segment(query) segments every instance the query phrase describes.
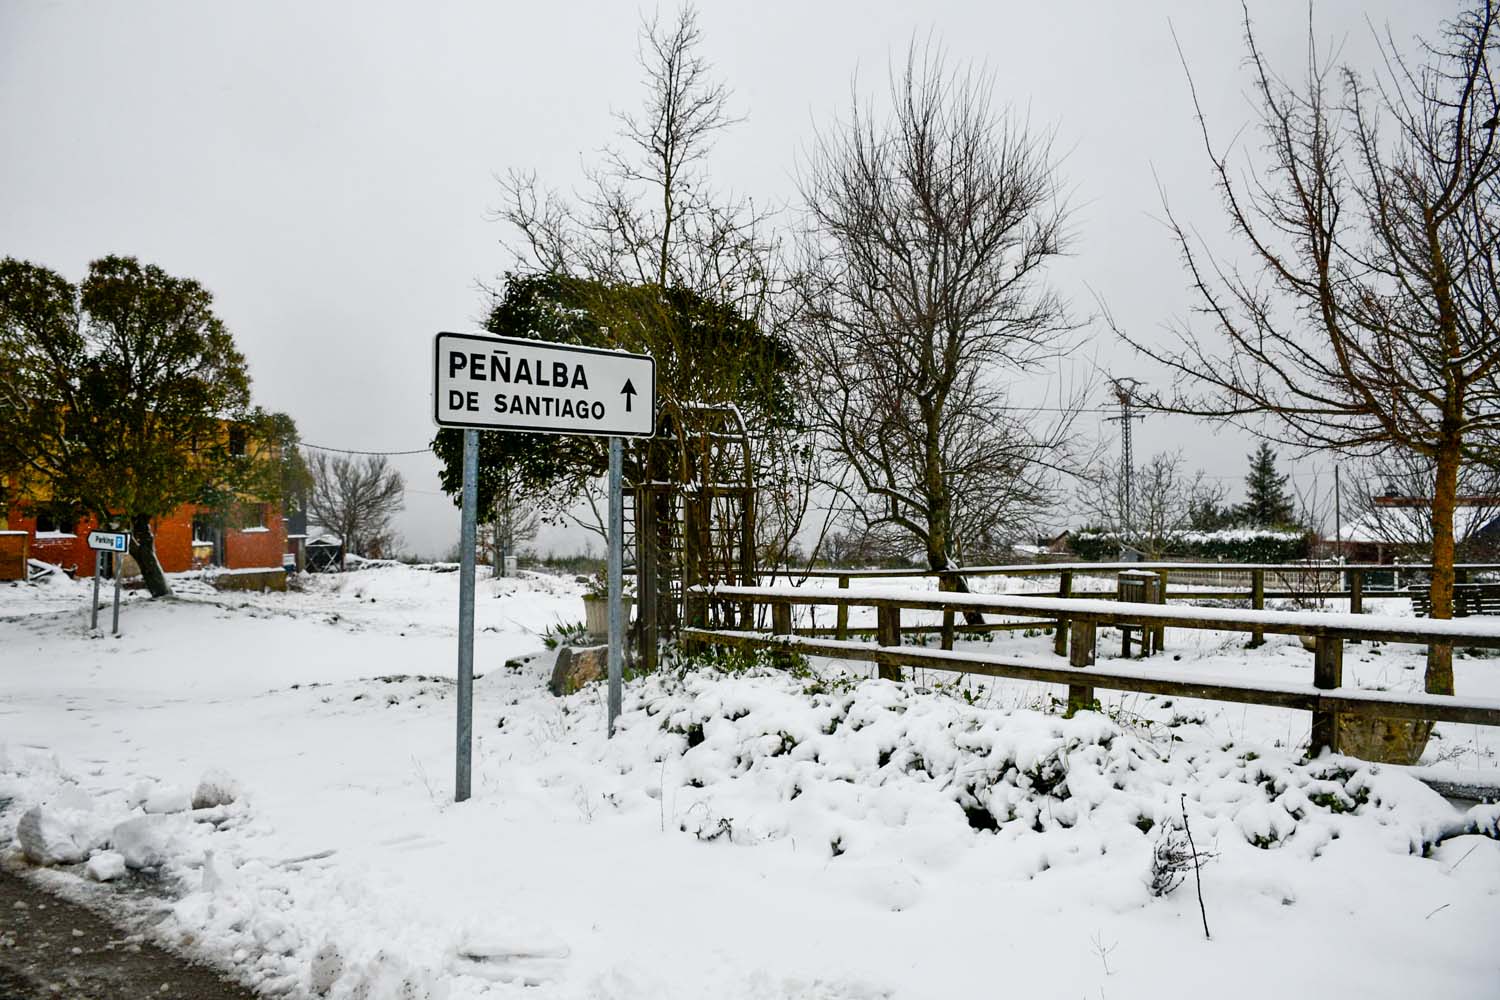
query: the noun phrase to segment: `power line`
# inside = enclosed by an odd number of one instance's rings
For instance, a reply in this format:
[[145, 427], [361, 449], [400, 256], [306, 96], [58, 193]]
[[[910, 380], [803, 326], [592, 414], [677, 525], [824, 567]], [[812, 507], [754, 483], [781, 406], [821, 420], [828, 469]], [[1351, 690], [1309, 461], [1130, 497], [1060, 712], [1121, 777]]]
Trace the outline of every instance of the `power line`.
[[431, 447], [409, 450], [360, 450], [329, 447], [299, 441], [301, 447], [318, 451], [354, 455], [399, 456], [421, 454], [431, 454]]

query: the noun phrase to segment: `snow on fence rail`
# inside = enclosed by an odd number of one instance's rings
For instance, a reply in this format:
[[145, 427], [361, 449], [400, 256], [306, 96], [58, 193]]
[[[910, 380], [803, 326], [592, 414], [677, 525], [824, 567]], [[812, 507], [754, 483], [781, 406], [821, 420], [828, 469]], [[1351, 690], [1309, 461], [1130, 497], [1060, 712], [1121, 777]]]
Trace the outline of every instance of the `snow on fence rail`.
[[[1431, 572], [1431, 564], [1365, 564], [1291, 563], [1287, 564], [1158, 562], [1074, 563], [958, 567], [949, 571], [877, 569], [760, 570], [763, 579], [836, 579], [840, 589], [847, 589], [853, 580], [1011, 576], [1059, 576], [1059, 587], [1057, 591], [1035, 592], [1039, 596], [1071, 597], [1075, 577], [1131, 571], [1153, 571], [1160, 577], [1163, 600], [1196, 600], [1211, 599], [1248, 600], [1253, 609], [1262, 609], [1266, 599], [1348, 599], [1353, 613], [1362, 613], [1365, 595], [1411, 599], [1410, 575]], [[1454, 566], [1457, 582], [1463, 583], [1475, 574], [1500, 573], [1500, 563], [1467, 563]], [[1390, 576], [1391, 587], [1377, 589], [1368, 586], [1373, 577]], [[847, 624], [841, 611], [839, 637], [847, 635]], [[1169, 590], [1169, 582], [1201, 589]], [[1402, 574], [1407, 574], [1408, 589], [1402, 589]], [[1207, 591], [1203, 587], [1235, 588]]]
[[[685, 640], [740, 647], [763, 648], [877, 663], [882, 677], [898, 679], [904, 665], [1068, 685], [1070, 712], [1093, 703], [1095, 687], [1306, 710], [1313, 713], [1312, 748], [1338, 750], [1338, 714], [1420, 719], [1500, 726], [1500, 700], [1365, 691], [1342, 687], [1343, 642], [1353, 640], [1500, 648], [1500, 621], [1422, 620], [1362, 615], [1213, 608], [1187, 608], [1119, 601], [1045, 596], [953, 594], [919, 590], [845, 590], [722, 586], [690, 588], [689, 593], [700, 600], [771, 608], [771, 633], [688, 628], [680, 633]], [[1131, 667], [1102, 670], [1095, 666], [1097, 630], [1100, 625], [1153, 629], [1166, 627], [1296, 635], [1314, 639], [1314, 684], [1247, 684], [1181, 673]], [[1041, 620], [1068, 632], [1068, 666], [1048, 659], [902, 647], [900, 617], [902, 610], [936, 610], [948, 613], [1002, 614]], [[876, 644], [795, 636], [791, 624], [792, 606], [874, 607], [878, 616]]]

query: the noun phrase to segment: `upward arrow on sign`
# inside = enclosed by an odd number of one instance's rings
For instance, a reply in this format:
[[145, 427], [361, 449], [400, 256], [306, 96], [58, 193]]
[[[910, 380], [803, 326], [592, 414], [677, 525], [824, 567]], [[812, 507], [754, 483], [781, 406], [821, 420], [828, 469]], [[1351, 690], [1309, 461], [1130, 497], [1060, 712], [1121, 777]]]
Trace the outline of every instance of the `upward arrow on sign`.
[[632, 406], [633, 398], [637, 391], [630, 380], [627, 379], [621, 391], [625, 398], [625, 406], [626, 412], [632, 412]]

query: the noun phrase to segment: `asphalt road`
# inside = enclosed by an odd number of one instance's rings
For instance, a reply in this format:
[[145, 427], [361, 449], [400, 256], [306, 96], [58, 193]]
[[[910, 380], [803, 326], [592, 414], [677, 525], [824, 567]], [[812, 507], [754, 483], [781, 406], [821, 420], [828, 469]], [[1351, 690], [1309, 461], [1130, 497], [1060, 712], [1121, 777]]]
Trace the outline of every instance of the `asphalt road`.
[[255, 1000], [255, 993], [227, 982], [205, 967], [191, 964], [115, 926], [87, 908], [46, 893], [15, 874], [0, 869], [0, 1000]]

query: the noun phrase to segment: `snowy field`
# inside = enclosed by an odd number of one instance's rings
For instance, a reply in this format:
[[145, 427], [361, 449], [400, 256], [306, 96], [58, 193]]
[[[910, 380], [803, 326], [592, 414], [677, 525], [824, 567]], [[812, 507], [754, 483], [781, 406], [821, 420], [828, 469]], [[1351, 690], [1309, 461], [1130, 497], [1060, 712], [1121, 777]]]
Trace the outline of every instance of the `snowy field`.
[[[0, 585], [0, 844], [21, 838], [56, 855], [46, 882], [122, 912], [161, 939], [275, 995], [350, 998], [900, 998], [1495, 997], [1500, 986], [1500, 807], [1455, 808], [1402, 770], [1341, 758], [1304, 762], [1308, 714], [1103, 692], [1105, 712], [1060, 718], [1057, 688], [921, 672], [904, 686], [870, 679], [869, 667], [819, 663], [795, 672], [664, 672], [628, 683], [619, 736], [606, 742], [601, 690], [553, 699], [543, 630], [582, 618], [579, 584], [542, 575], [481, 583], [477, 606], [474, 800], [452, 804], [456, 574], [393, 567], [312, 579], [304, 593], [237, 596], [182, 580], [176, 602], [126, 601], [120, 638], [88, 638], [86, 584]], [[1312, 656], [1289, 638], [1246, 652], [1242, 635], [1170, 630], [1163, 664], [1241, 679], [1310, 681]], [[1495, 729], [1440, 725], [1422, 766], [1448, 777], [1498, 781]], [[1421, 689], [1421, 651], [1385, 645], [1348, 647], [1345, 683], [1399, 691]], [[1185, 845], [1184, 814], [1202, 865], [1202, 899], [1213, 938], [1205, 940], [1192, 870], [1169, 895], [1152, 895], [1153, 854]], [[1500, 698], [1500, 658], [1459, 655], [1455, 675], [1461, 694]], [[1042, 655], [1049, 635], [1000, 634], [974, 648]], [[1114, 632], [1101, 632], [1101, 663], [1119, 651]], [[1369, 602], [1376, 613], [1410, 613], [1401, 604]]]

